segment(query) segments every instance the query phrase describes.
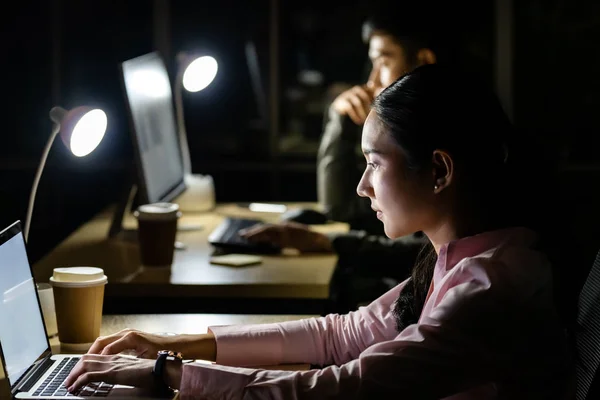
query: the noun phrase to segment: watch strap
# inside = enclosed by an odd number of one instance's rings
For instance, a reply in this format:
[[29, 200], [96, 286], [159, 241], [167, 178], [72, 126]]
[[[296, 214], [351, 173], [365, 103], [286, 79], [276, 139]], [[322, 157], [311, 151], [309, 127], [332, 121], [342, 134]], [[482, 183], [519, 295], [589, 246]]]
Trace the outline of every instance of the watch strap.
[[181, 353], [170, 351], [164, 350], [158, 352], [156, 360], [152, 371], [158, 390], [162, 392], [171, 392], [173, 391], [166, 382], [165, 377], [165, 372], [166, 364], [168, 360], [178, 360], [180, 363], [182, 359]]

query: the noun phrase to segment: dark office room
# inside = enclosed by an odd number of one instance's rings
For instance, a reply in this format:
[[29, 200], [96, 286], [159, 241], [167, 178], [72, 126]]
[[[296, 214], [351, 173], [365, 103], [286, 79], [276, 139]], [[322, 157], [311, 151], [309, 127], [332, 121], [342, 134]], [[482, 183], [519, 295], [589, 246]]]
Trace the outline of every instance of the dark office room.
[[271, 399], [539, 399], [592, 400], [600, 398], [600, 79], [600, 58], [594, 53], [600, 38], [600, 3], [593, 0], [222, 0], [218, 2], [177, 0], [29, 0], [5, 3], [3, 34], [4, 131], [0, 139], [0, 399]]

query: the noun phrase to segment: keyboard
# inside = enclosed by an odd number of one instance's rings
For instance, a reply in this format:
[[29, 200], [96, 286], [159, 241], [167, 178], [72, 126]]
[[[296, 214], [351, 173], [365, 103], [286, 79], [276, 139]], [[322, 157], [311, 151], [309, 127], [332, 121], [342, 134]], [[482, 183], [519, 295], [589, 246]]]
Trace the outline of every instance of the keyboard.
[[69, 393], [63, 383], [72, 369], [77, 363], [79, 361], [79, 357], [71, 357], [67, 358], [63, 358], [52, 372], [36, 390], [33, 394], [33, 396], [67, 397], [81, 396], [92, 397], [107, 397], [114, 385], [104, 383], [91, 383], [83, 387], [76, 393]]
[[263, 222], [255, 219], [233, 218], [226, 218], [209, 236], [208, 241], [218, 249], [224, 252], [235, 253], [276, 254], [281, 252], [281, 248], [269, 243], [258, 243], [250, 242], [238, 234], [239, 230], [251, 227]]

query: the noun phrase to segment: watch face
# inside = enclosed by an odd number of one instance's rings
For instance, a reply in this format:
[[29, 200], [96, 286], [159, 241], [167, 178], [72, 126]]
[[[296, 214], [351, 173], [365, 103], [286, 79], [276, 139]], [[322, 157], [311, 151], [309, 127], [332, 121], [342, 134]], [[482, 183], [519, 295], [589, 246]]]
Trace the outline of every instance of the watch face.
[[173, 359], [181, 360], [183, 359], [182, 354], [181, 352], [176, 352], [169, 350], [162, 350], [158, 351], [158, 356], [163, 355], [167, 355], [167, 357], [173, 357]]

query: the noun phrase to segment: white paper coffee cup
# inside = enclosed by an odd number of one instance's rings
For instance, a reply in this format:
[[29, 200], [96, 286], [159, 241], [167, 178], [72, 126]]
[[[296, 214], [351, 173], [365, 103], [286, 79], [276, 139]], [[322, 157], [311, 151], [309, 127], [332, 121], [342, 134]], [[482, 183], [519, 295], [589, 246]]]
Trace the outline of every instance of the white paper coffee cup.
[[107, 278], [102, 269], [94, 267], [71, 267], [67, 268], [55, 268], [50, 280], [53, 290], [59, 339], [62, 348], [85, 351], [96, 339], [100, 333], [102, 317], [104, 290]]

